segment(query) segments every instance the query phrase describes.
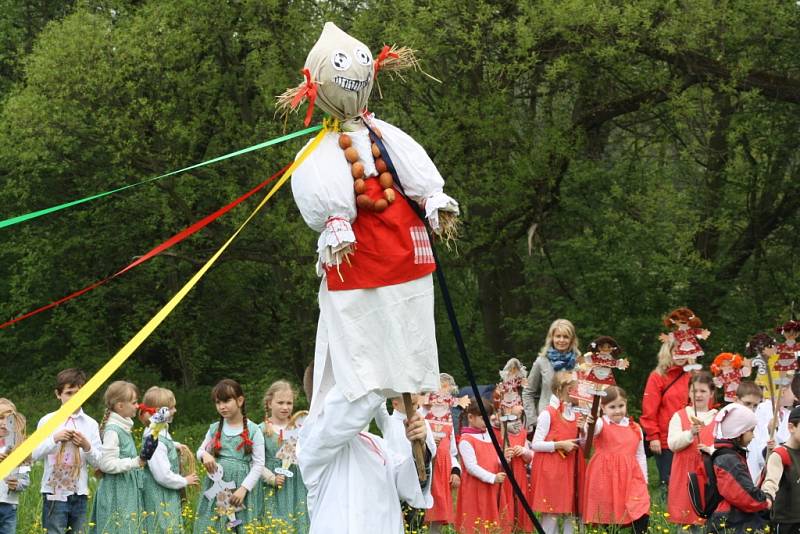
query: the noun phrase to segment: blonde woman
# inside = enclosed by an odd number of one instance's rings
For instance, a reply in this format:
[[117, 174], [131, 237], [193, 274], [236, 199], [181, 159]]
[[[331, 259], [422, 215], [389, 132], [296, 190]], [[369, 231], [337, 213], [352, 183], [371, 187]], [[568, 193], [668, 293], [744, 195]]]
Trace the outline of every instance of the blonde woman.
[[555, 373], [561, 371], [572, 371], [578, 362], [580, 355], [579, 342], [574, 325], [567, 319], [557, 319], [550, 325], [545, 342], [532, 366], [522, 394], [528, 429], [531, 433], [536, 425], [538, 414], [547, 409], [552, 395], [552, 382]]

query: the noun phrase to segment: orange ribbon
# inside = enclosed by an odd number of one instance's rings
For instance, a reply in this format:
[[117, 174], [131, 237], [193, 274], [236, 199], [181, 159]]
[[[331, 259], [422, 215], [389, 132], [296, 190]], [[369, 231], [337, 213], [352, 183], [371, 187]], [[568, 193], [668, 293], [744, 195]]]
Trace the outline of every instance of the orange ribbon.
[[317, 95], [317, 85], [312, 81], [310, 72], [308, 68], [301, 69], [306, 79], [305, 85], [301, 87], [300, 91], [295, 96], [290, 104], [293, 110], [300, 104], [304, 97], [309, 101], [309, 105], [304, 123], [307, 127], [310, 124]]
[[390, 46], [386, 45], [385, 44], [375, 61], [374, 66], [375, 76], [382, 66], [382, 64], [385, 60], [389, 58], [399, 58], [399, 55], [395, 52], [390, 52]]

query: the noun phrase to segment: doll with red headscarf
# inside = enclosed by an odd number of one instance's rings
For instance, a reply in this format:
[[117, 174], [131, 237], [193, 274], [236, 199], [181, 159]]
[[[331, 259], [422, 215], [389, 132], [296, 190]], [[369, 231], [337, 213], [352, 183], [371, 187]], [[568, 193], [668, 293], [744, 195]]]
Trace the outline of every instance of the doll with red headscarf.
[[706, 339], [710, 336], [710, 331], [706, 329], [701, 329], [702, 323], [701, 319], [695, 315], [691, 309], [683, 307], [674, 310], [663, 320], [664, 324], [673, 330], [668, 334], [662, 334], [659, 339], [664, 343], [674, 341], [675, 349], [673, 355], [674, 360], [687, 362], [684, 366], [685, 371], [694, 371], [703, 368], [697, 361], [705, 354], [699, 342]]
[[591, 383], [592, 393], [596, 395], [605, 396], [604, 389], [611, 385], [616, 385], [613, 369], [626, 370], [629, 366], [629, 360], [619, 357], [622, 353], [622, 349], [615, 339], [609, 336], [600, 336], [591, 342], [589, 346], [591, 350], [583, 355], [583, 362], [580, 367], [581, 373], [580, 379]]
[[795, 372], [798, 368], [798, 358], [800, 358], [800, 344], [797, 343], [797, 338], [800, 333], [800, 321], [793, 319], [774, 329], [777, 333], [784, 337], [784, 342], [777, 345], [777, 360], [774, 366], [774, 370], [779, 373], [779, 377], [776, 383], [782, 386], [787, 386], [792, 382], [791, 373]]
[[714, 376], [714, 384], [723, 391], [725, 402], [734, 402], [736, 399], [736, 391], [743, 377], [749, 376], [751, 372], [750, 362], [738, 354], [725, 352], [717, 355], [710, 367], [711, 372]]

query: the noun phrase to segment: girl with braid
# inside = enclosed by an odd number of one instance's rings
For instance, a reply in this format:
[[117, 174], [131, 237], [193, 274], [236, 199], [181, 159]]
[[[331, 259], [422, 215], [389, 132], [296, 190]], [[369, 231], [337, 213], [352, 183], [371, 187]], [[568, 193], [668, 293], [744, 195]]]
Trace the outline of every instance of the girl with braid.
[[263, 400], [265, 419], [258, 427], [264, 435], [265, 449], [265, 465], [262, 476], [265, 483], [264, 524], [278, 531], [286, 530], [295, 534], [306, 534], [309, 529], [309, 518], [306, 504], [307, 492], [299, 468], [296, 464], [296, 454], [281, 454], [297, 442], [292, 435], [301, 413], [293, 417], [293, 411], [296, 394], [292, 385], [284, 380], [278, 380], [271, 385], [265, 393]]
[[[202, 444], [198, 450], [197, 457], [204, 465], [208, 473], [202, 484], [193, 532], [199, 534], [210, 532], [225, 532], [231, 527], [256, 523], [261, 513], [263, 499], [260, 481], [265, 461], [265, 449], [263, 435], [256, 424], [248, 419], [244, 394], [240, 384], [232, 379], [223, 379], [212, 390], [211, 397], [220, 416], [219, 421], [211, 425]], [[224, 500], [219, 498], [223, 491], [231, 492]], [[217, 473], [221, 469], [221, 479]]]
[[104, 395], [105, 413], [100, 426], [100, 434], [102, 438], [101, 454], [98, 467], [103, 475], [97, 487], [90, 523], [93, 532], [105, 532], [116, 527], [124, 531], [135, 531], [139, 527], [142, 504], [140, 490], [141, 470], [145, 465], [148, 458], [140, 455], [131, 432], [133, 425], [133, 419], [138, 409], [138, 390], [134, 384], [124, 381], [115, 381], [109, 385]]

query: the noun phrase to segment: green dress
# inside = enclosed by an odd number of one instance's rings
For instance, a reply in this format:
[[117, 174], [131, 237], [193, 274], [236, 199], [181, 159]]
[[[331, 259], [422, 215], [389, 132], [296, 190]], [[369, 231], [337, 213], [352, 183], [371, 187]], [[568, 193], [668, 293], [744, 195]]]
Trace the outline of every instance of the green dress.
[[[143, 532], [149, 534], [181, 534], [183, 530], [180, 491], [162, 486], [154, 478], [149, 468], [143, 471], [142, 496], [143, 508], [147, 513], [142, 522]], [[175, 473], [180, 473], [180, 464], [178, 452], [172, 439], [163, 432], [158, 437], [159, 444], [163, 444], [166, 448], [171, 470]]]
[[[250, 470], [251, 466], [251, 455], [246, 455], [243, 448], [236, 450], [242, 441], [240, 435], [228, 436], [222, 431], [221, 436], [221, 449], [216, 459], [217, 463], [223, 467], [223, 481], [233, 481], [236, 485], [234, 490], [239, 488]], [[199, 494], [199, 499], [193, 531], [194, 534], [223, 533], [228, 531], [228, 516], [220, 516], [216, 511], [216, 502], [209, 501], [204, 494], [213, 484], [210, 478], [205, 476]], [[242, 520], [242, 525], [237, 532], [246, 532], [244, 526], [250, 524], [256, 524], [262, 512], [263, 500], [262, 487], [261, 483], [256, 483], [252, 491], [248, 492], [243, 503], [244, 509], [235, 513], [237, 520]], [[255, 436], [259, 430], [256, 424], [248, 420], [249, 436]], [[212, 437], [216, 432], [219, 423], [213, 423], [208, 430]]]
[[[285, 532], [289, 534], [306, 534], [309, 530], [310, 523], [306, 503], [307, 491], [297, 464], [290, 466], [289, 470], [293, 473], [294, 477], [287, 477], [282, 487], [278, 488], [269, 484], [264, 484], [265, 497], [264, 502], [264, 525], [275, 530], [275, 532]], [[270, 436], [264, 435], [265, 445], [265, 463], [267, 468], [274, 473], [277, 468], [281, 467], [281, 460], [275, 457], [279, 449], [279, 433], [274, 433]], [[259, 428], [264, 433], [264, 423], [260, 423]]]
[[[97, 487], [90, 522], [90, 532], [100, 534], [138, 534], [140, 530], [140, 514], [142, 510], [141, 489], [141, 470], [134, 469], [124, 473], [103, 475]], [[130, 432], [115, 424], [107, 424], [105, 431], [111, 430], [117, 434], [119, 442], [119, 458], [133, 458], [138, 457], [138, 452], [133, 438]]]

